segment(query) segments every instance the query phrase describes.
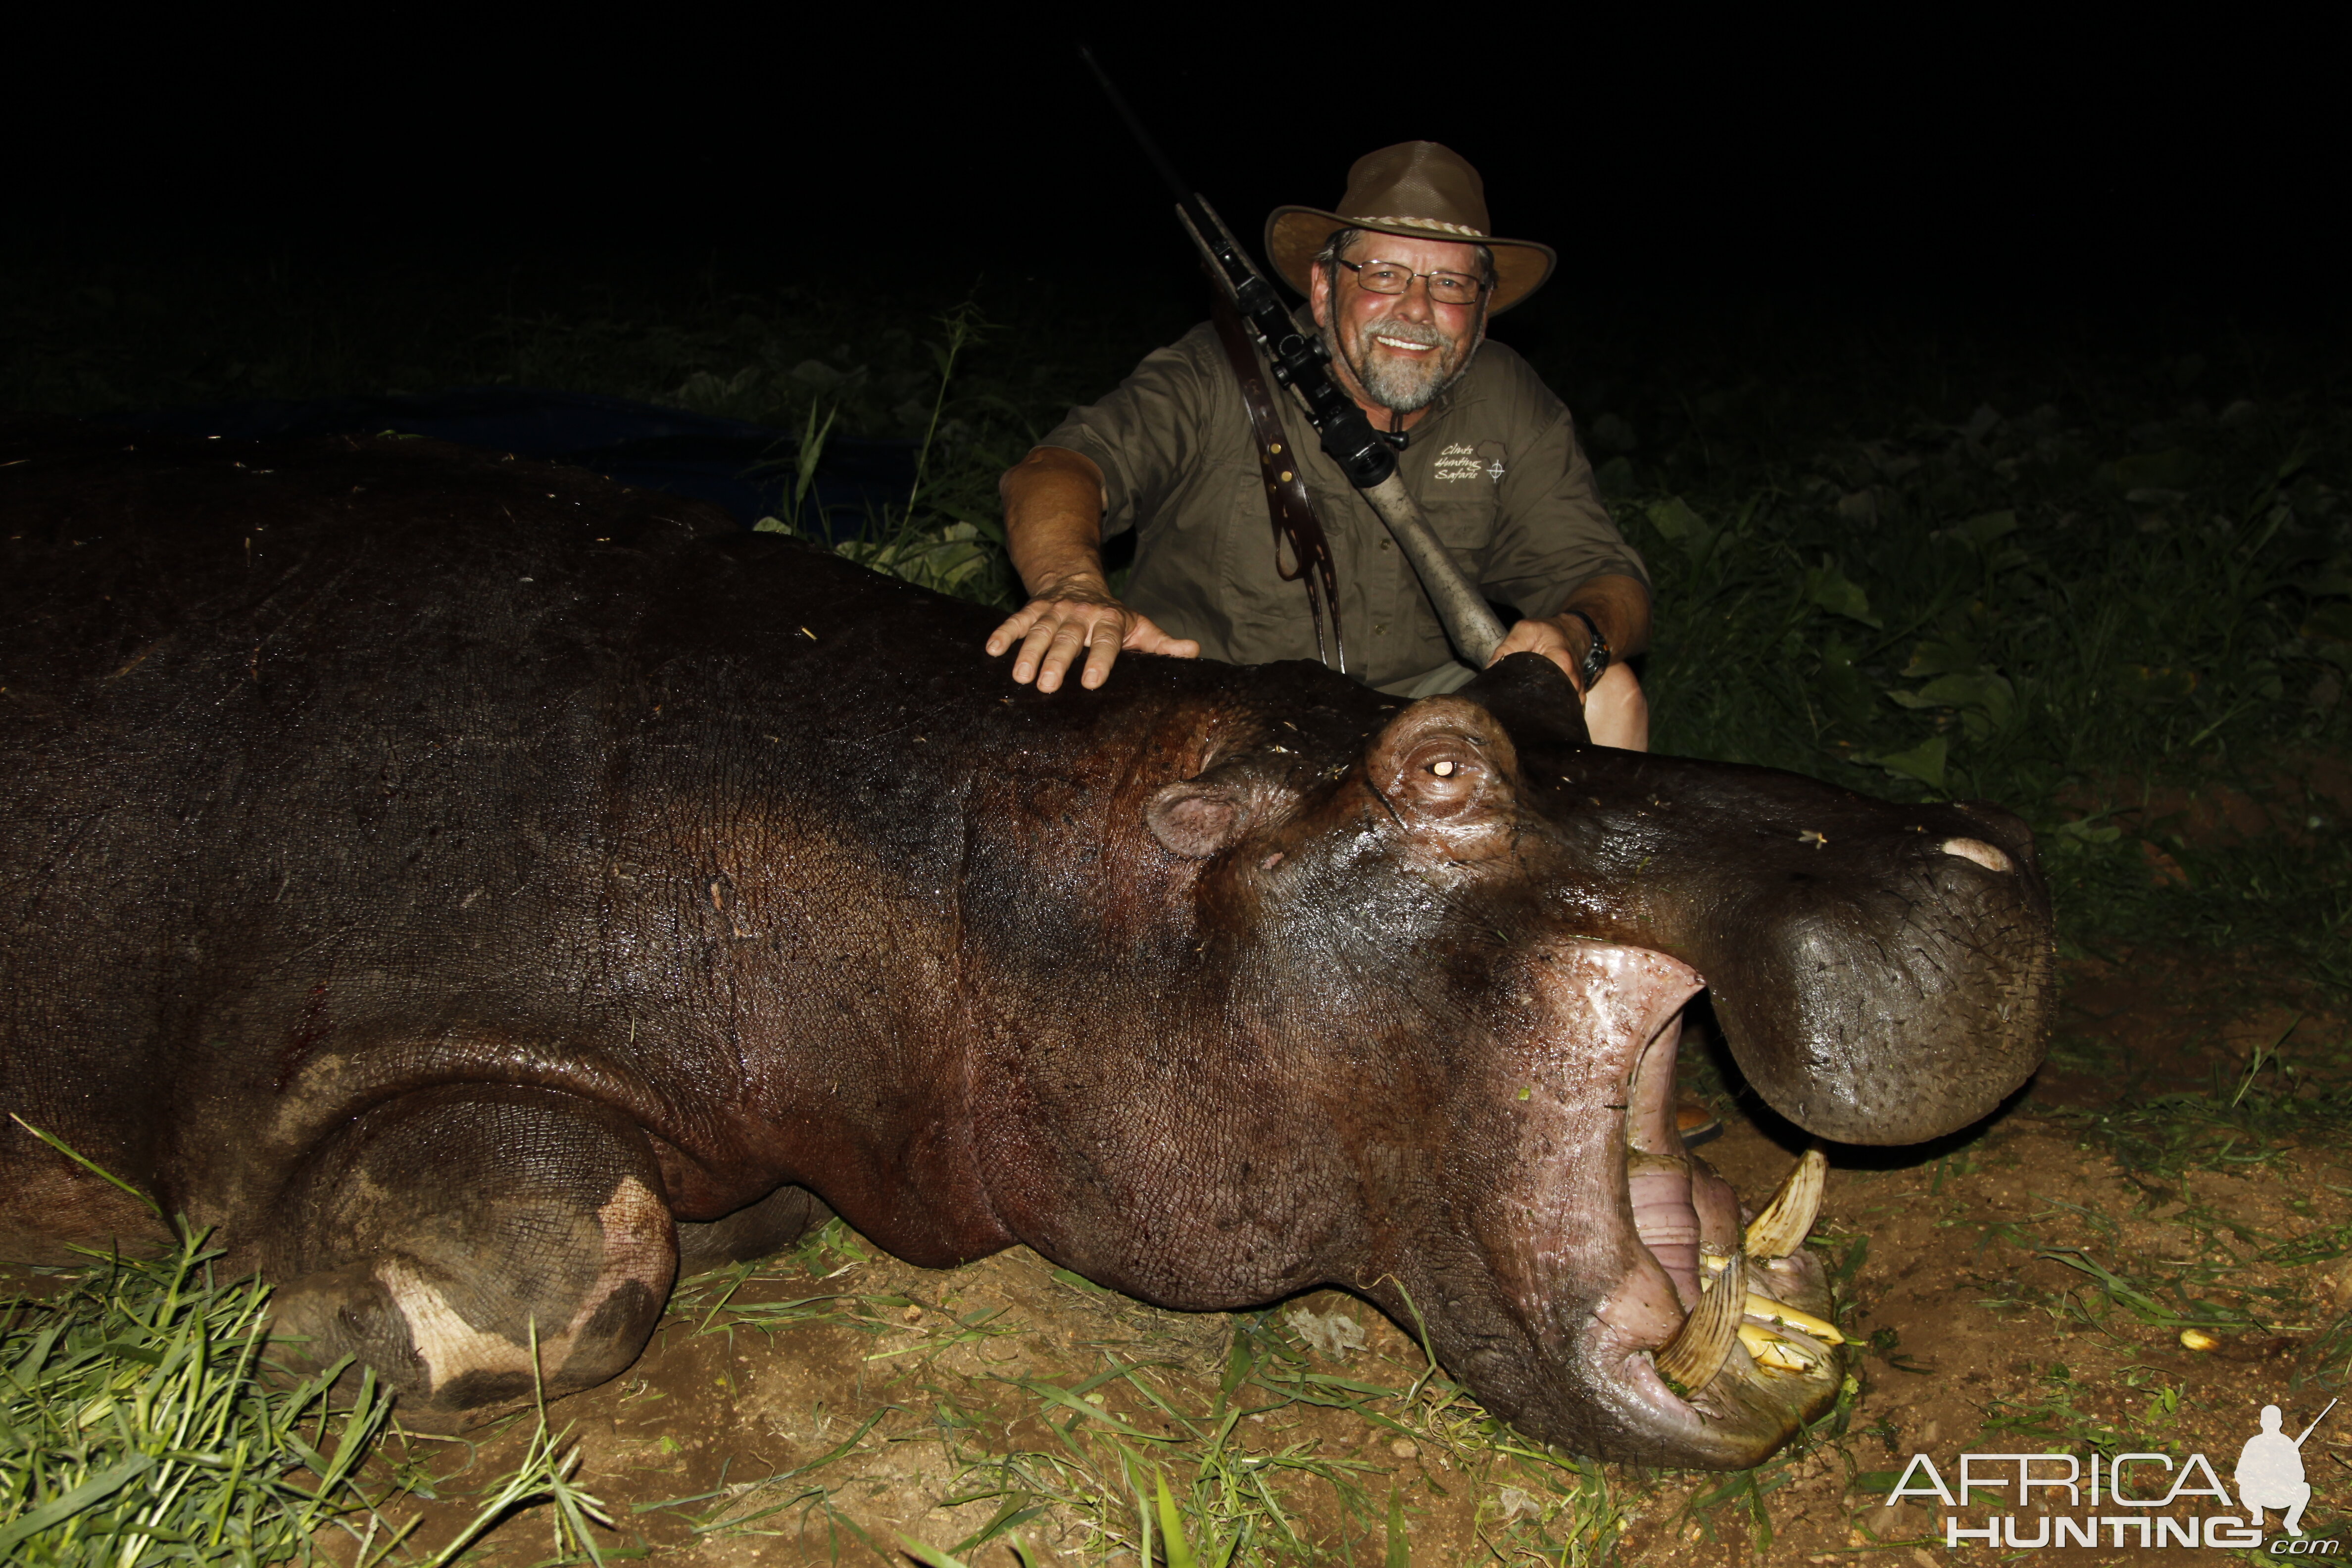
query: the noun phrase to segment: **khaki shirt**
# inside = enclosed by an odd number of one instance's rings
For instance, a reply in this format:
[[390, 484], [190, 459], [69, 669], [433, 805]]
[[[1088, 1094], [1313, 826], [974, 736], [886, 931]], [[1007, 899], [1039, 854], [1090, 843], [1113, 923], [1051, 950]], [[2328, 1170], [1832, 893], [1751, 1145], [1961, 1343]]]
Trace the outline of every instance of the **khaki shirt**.
[[[1104, 535], [1139, 529], [1137, 561], [1121, 597], [1172, 636], [1200, 640], [1203, 656], [1244, 665], [1318, 656], [1305, 587], [1279, 577], [1261, 468], [1238, 385], [1213, 326], [1204, 322], [1176, 343], [1150, 354], [1119, 387], [1098, 403], [1076, 408], [1039, 444], [1081, 452], [1101, 468], [1107, 494]], [[1615, 574], [1647, 583], [1645, 568], [1610, 521], [1566, 407], [1509, 347], [1485, 342], [1468, 370], [1412, 430], [1399, 469], [1457, 563], [1486, 595], [1532, 619], [1550, 616], [1591, 577]], [[1417, 696], [1447, 689], [1468, 676], [1454, 658], [1432, 604], [1376, 514], [1321, 448], [1294, 395], [1276, 387], [1276, 402], [1336, 564], [1348, 673], [1370, 685]]]

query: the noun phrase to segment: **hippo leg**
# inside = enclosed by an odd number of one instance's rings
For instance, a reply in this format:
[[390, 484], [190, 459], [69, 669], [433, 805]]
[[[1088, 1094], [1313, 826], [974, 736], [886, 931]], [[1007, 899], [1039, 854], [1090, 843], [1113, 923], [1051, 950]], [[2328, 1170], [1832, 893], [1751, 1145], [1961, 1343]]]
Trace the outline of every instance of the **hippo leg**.
[[522, 1087], [460, 1085], [419, 1091], [369, 1111], [321, 1149], [281, 1197], [266, 1273], [278, 1281], [272, 1330], [294, 1362], [318, 1367], [351, 1353], [398, 1393], [397, 1417], [416, 1430], [450, 1430], [531, 1397], [535, 1374], [550, 1397], [589, 1387], [618, 1373], [636, 1357], [663, 1310], [677, 1264], [673, 1226], [654, 1158], [638, 1129], [605, 1107], [566, 1094]]
[[711, 1222], [677, 1224], [678, 1274], [681, 1278], [724, 1265], [768, 1257], [783, 1249], [831, 1218], [833, 1211], [814, 1194], [802, 1187], [786, 1184], [762, 1200]]

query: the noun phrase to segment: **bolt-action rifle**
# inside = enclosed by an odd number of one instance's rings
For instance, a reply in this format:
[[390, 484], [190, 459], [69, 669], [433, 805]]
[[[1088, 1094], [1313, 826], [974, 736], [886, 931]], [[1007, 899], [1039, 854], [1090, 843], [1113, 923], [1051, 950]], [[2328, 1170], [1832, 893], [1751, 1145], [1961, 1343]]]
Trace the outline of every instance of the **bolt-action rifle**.
[[1305, 332], [1207, 201], [1177, 174], [1088, 49], [1080, 54], [1174, 198], [1179, 221], [1206, 263], [1208, 272], [1270, 363], [1275, 380], [1296, 395], [1318, 434], [1320, 446], [1375, 510], [1418, 575], [1457, 654], [1474, 668], [1485, 668], [1506, 632], [1486, 600], [1455, 566], [1397, 472], [1396, 451], [1330, 374], [1328, 352], [1318, 335]]

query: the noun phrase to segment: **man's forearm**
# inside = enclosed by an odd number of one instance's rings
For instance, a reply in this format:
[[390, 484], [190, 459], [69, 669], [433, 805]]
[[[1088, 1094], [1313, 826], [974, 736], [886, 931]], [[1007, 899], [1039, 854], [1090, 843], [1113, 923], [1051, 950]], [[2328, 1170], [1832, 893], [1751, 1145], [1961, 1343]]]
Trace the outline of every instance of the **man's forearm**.
[[1083, 454], [1055, 447], [1038, 447], [1005, 474], [999, 488], [1005, 506], [1007, 547], [1013, 565], [1029, 593], [1035, 597], [1058, 596], [1055, 590], [1074, 589], [1108, 596], [1108, 587], [1101, 559], [1101, 527], [1105, 500], [1099, 468]]
[[1651, 626], [1650, 595], [1644, 584], [1633, 577], [1612, 574], [1591, 579], [1572, 593], [1554, 620], [1580, 650], [1587, 646], [1587, 630], [1570, 610], [1591, 616], [1618, 660], [1643, 651], [1648, 647]]
[[1170, 636], [1145, 616], [1118, 603], [1110, 592], [1101, 558], [1101, 527], [1107, 503], [1101, 471], [1090, 458], [1066, 448], [1036, 447], [1001, 479], [1009, 553], [1032, 598], [994, 630], [984, 646], [991, 658], [1017, 648], [1011, 674], [1016, 683], [1034, 679], [1039, 693], [1054, 692], [1076, 665], [1083, 688], [1100, 688], [1122, 650], [1180, 658], [1198, 657], [1198, 641]]

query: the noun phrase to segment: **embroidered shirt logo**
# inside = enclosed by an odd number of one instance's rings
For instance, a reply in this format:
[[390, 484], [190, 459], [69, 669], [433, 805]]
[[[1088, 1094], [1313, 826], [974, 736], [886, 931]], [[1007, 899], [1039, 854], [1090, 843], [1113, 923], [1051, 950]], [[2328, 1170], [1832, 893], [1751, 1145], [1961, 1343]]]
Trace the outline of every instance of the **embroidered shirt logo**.
[[1483, 467], [1475, 451], [1469, 446], [1457, 443], [1444, 447], [1434, 461], [1433, 473], [1435, 478], [1442, 480], [1455, 481], [1476, 479], [1483, 473]]
[[1433, 464], [1433, 475], [1438, 479], [1454, 481], [1472, 479], [1483, 477], [1499, 485], [1507, 470], [1505, 462], [1506, 449], [1500, 442], [1487, 441], [1474, 447], [1460, 443], [1448, 445], [1441, 450]]

